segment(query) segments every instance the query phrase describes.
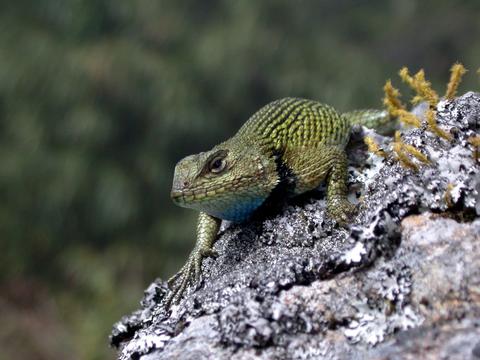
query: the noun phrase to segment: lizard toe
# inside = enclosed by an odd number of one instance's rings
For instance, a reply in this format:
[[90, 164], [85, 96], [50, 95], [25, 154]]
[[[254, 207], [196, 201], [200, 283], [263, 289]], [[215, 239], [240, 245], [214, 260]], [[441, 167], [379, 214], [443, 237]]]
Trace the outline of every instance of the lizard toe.
[[211, 257], [215, 258], [218, 257], [218, 252], [210, 248], [211, 249], [206, 248], [208, 249], [202, 249], [202, 251], [201, 252], [203, 257]]
[[341, 226], [345, 226], [352, 221], [352, 217], [357, 213], [357, 207], [346, 200], [337, 203], [333, 209], [329, 209], [328, 211], [331, 217]]

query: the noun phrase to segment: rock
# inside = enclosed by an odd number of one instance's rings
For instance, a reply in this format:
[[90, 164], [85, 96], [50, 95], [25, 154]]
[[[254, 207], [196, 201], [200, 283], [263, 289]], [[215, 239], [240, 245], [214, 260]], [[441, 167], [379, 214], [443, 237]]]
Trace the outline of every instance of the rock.
[[[450, 143], [424, 128], [404, 129], [402, 139], [429, 157], [431, 164], [415, 170], [405, 168], [391, 155], [386, 159], [367, 153], [365, 148], [352, 141], [350, 177], [351, 200], [360, 202], [359, 212], [348, 229], [338, 227], [326, 216], [323, 189], [289, 202], [279, 213], [241, 225], [225, 225], [215, 246], [220, 255], [217, 259], [206, 259], [203, 264], [204, 284], [199, 290], [190, 289], [181, 302], [168, 312], [162, 302], [168, 291], [165, 281], [157, 280], [146, 290], [141, 309], [124, 318], [114, 326], [110, 342], [119, 349], [119, 359], [157, 360], [174, 358], [189, 359], [382, 359], [437, 358], [462, 359], [480, 356], [480, 251], [480, 166], [467, 139], [480, 131], [480, 95], [470, 92], [454, 100], [440, 102], [437, 107], [437, 124], [455, 137]], [[389, 152], [392, 140], [365, 129], [357, 129], [354, 138], [369, 133]]]

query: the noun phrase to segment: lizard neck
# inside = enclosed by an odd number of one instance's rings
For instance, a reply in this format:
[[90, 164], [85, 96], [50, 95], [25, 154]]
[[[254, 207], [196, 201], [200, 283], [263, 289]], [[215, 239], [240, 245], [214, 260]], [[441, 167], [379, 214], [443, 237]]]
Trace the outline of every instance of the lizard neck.
[[297, 183], [297, 177], [293, 171], [284, 161], [282, 157], [283, 154], [277, 150], [274, 156], [276, 168], [276, 173], [278, 178], [278, 182], [274, 188], [270, 192], [267, 197], [251, 215], [253, 217], [260, 216], [277, 211], [285, 202], [289, 198], [294, 196]]

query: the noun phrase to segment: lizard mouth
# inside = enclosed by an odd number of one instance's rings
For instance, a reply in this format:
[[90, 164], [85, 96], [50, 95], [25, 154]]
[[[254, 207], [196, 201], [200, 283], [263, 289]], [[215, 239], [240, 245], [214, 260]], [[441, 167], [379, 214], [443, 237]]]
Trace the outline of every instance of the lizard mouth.
[[183, 203], [184, 201], [184, 192], [177, 190], [172, 190], [170, 194], [172, 200], [176, 203]]
[[172, 190], [170, 194], [172, 199], [175, 201], [181, 201], [185, 202], [186, 201], [201, 200], [206, 197], [207, 193], [206, 191], [184, 190], [186, 191], [176, 190]]
[[170, 194], [171, 198], [175, 204], [185, 207], [188, 204], [201, 200], [205, 196], [201, 196], [204, 194], [197, 194], [193, 191], [189, 190], [190, 191], [172, 190]]

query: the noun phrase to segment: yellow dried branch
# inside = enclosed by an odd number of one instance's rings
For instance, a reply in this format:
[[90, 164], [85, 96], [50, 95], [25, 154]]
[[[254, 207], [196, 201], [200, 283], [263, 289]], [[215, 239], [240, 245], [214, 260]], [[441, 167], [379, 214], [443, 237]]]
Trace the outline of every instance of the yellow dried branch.
[[420, 161], [426, 164], [429, 164], [430, 162], [426, 155], [425, 155], [416, 148], [413, 146], [408, 144], [402, 143], [402, 145], [405, 151], [417, 158]]
[[407, 67], [403, 67], [399, 72], [399, 74], [400, 78], [412, 88], [414, 88], [414, 79], [410, 76], [409, 71]]
[[457, 92], [458, 87], [462, 80], [463, 75], [467, 72], [467, 71], [464, 66], [460, 63], [456, 63], [451, 67], [450, 71], [451, 73], [449, 82], [446, 89], [445, 98], [449, 99], [453, 99], [455, 96]]
[[431, 83], [425, 79], [425, 75], [423, 69], [418, 72], [412, 77], [409, 73], [408, 68], [404, 67], [399, 72], [400, 78], [412, 88], [418, 95], [413, 99], [417, 103], [422, 99], [427, 102], [433, 107], [437, 105], [439, 99], [438, 95], [431, 87]]
[[425, 79], [425, 75], [423, 70], [420, 70], [414, 77], [416, 87], [414, 88], [418, 95], [422, 97], [432, 106], [436, 106], [439, 100], [438, 94], [432, 89], [431, 85], [432, 84]]
[[397, 157], [397, 158], [401, 165], [407, 168], [410, 168], [416, 171], [418, 170], [418, 166], [409, 159], [408, 155], [405, 154], [403, 150], [401, 135], [400, 131], [396, 131], [394, 137], [394, 141], [392, 145], [394, 151]]
[[473, 136], [468, 138], [468, 142], [474, 146], [475, 147], [480, 147], [480, 135], [475, 135], [477, 136]]
[[418, 105], [420, 103], [424, 101], [424, 100], [421, 96], [417, 95], [415, 96], [411, 99], [411, 103], [414, 105]]
[[438, 136], [447, 140], [450, 141], [453, 139], [452, 135], [441, 129], [438, 125], [435, 119], [435, 114], [434, 110], [430, 109], [426, 112], [426, 115], [428, 127], [430, 131]]
[[404, 124], [416, 127], [420, 127], [421, 123], [419, 119], [414, 115], [406, 110], [405, 106], [402, 103], [399, 98], [401, 97], [399, 90], [394, 87], [393, 86], [390, 80], [388, 80], [383, 88], [384, 92], [384, 97], [383, 102], [389, 113], [390, 117], [398, 117]]
[[445, 201], [448, 207], [453, 207], [454, 204], [453, 203], [452, 195], [451, 193], [454, 188], [454, 185], [450, 183], [448, 184], [447, 185], [446, 190], [444, 196]]
[[410, 168], [416, 171], [418, 171], [418, 166], [409, 159], [408, 155], [406, 155], [403, 151], [403, 149], [401, 143], [399, 143], [395, 142], [394, 144], [393, 142], [393, 149], [400, 163], [401, 164], [405, 167]]
[[480, 159], [480, 135], [476, 135], [468, 138], [468, 142], [473, 146], [473, 156], [476, 161]]
[[422, 153], [418, 149], [411, 145], [407, 144], [402, 141], [400, 132], [396, 131], [394, 136], [393, 149], [400, 163], [405, 167], [410, 168], [416, 171], [418, 170], [418, 166], [410, 159], [409, 154], [413, 156], [421, 162], [427, 164], [431, 161]]
[[402, 142], [401, 136], [401, 132], [399, 131], [395, 131], [394, 136], [394, 141], [400, 143]]
[[410, 112], [406, 110], [402, 109], [398, 109], [396, 117], [397, 115], [399, 118], [404, 124], [419, 128], [420, 126], [421, 128], [421, 122], [419, 118]]
[[394, 117], [398, 117], [398, 110], [406, 108], [401, 102], [399, 98], [401, 97], [399, 90], [392, 86], [391, 80], [388, 80], [384, 86], [383, 90], [385, 95], [384, 96], [383, 103], [389, 112], [390, 116]]
[[421, 124], [419, 119], [415, 116], [406, 110], [405, 106], [402, 103], [399, 98], [401, 97], [399, 90], [394, 87], [393, 86], [390, 80], [388, 80], [383, 88], [384, 92], [384, 96], [383, 103], [387, 109], [391, 117], [397, 117], [403, 122], [408, 125], [419, 127]]
[[386, 157], [386, 154], [384, 150], [379, 147], [379, 146], [371, 136], [367, 136], [364, 138], [364, 142], [367, 146], [369, 151], [377, 155], [382, 157]]

